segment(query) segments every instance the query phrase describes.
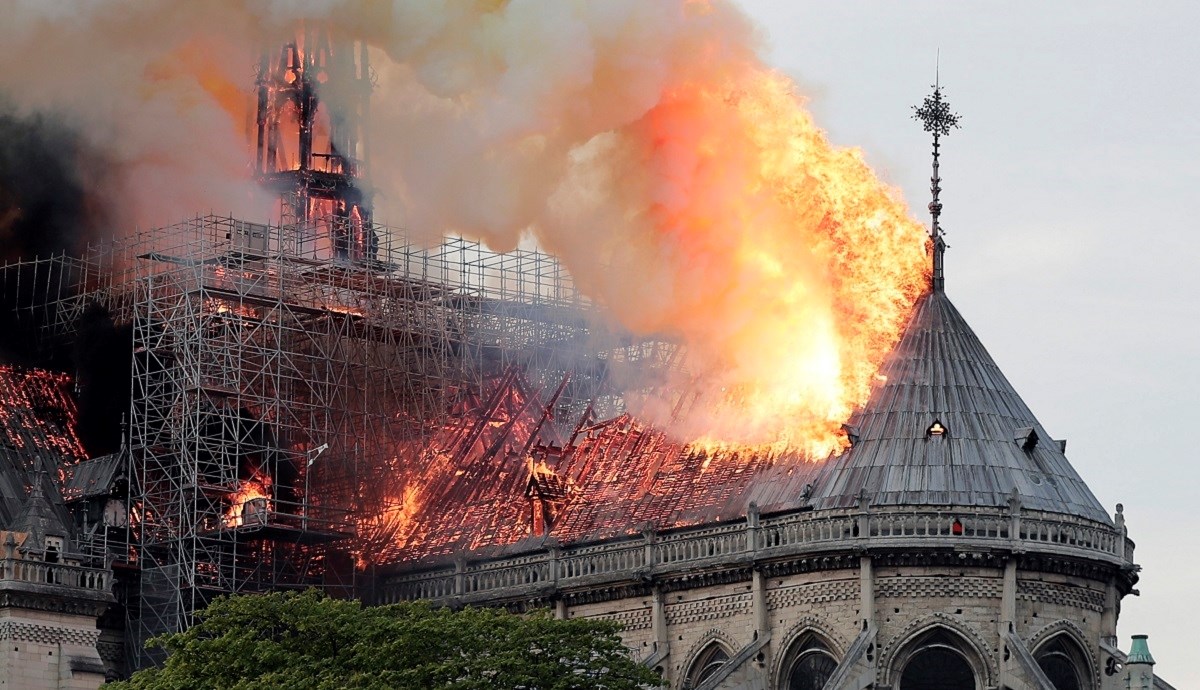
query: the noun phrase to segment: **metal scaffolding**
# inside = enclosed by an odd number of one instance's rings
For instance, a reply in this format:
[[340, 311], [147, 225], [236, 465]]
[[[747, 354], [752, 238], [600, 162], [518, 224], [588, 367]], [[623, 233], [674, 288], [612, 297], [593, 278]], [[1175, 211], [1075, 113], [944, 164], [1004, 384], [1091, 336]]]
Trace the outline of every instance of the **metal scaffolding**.
[[608, 332], [555, 259], [535, 250], [492, 253], [476, 242], [451, 237], [432, 249], [411, 244], [399, 232], [373, 225], [380, 242], [374, 260], [340, 258], [321, 237], [320, 224], [261, 225], [210, 215], [91, 249], [83, 256], [31, 260], [7, 267], [4, 278], [35, 275], [38, 284], [20, 308], [39, 317], [49, 340], [73, 338], [75, 320], [90, 304], [101, 303], [117, 323], [132, 324], [133, 372], [129, 432], [132, 519], [127, 553], [141, 569], [140, 597], [129, 605], [132, 651], [151, 635], [186, 628], [194, 611], [217, 594], [312, 586], [351, 593], [363, 553], [388, 535], [366, 533], [404, 497], [394, 489], [405, 463], [422, 462], [423, 441], [453, 412], [487, 398], [489, 382], [518, 376], [532, 398], [553, 400], [551, 424], [568, 431], [585, 415], [610, 416], [620, 411], [623, 399], [608, 378], [609, 365], [659, 356], [663, 348]]

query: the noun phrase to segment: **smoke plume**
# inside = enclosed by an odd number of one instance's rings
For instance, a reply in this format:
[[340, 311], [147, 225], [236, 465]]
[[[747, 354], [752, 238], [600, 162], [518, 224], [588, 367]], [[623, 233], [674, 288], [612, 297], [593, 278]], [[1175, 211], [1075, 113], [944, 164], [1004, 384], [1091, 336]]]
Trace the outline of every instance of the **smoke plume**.
[[72, 121], [80, 143], [105, 162], [84, 181], [101, 198], [96, 217], [113, 228], [154, 225], [209, 209], [253, 216], [270, 208], [250, 180], [248, 141], [254, 63], [262, 48], [284, 41], [304, 21], [369, 45], [378, 81], [371, 109], [370, 172], [379, 218], [431, 240], [449, 233], [478, 237], [502, 251], [530, 236], [560, 258], [589, 295], [632, 332], [670, 337], [688, 345], [692, 370], [690, 407], [646, 399], [641, 413], [687, 438], [736, 443], [785, 443], [818, 453], [839, 447], [837, 426], [863, 399], [925, 280], [925, 233], [893, 191], [878, 181], [856, 151], [834, 149], [804, 110], [791, 82], [762, 64], [759, 31], [727, 0], [486, 1], [236, 0], [153, 2], [102, 0], [74, 5], [22, 0], [0, 28], [0, 89], [18, 105], [20, 118], [52, 113]]

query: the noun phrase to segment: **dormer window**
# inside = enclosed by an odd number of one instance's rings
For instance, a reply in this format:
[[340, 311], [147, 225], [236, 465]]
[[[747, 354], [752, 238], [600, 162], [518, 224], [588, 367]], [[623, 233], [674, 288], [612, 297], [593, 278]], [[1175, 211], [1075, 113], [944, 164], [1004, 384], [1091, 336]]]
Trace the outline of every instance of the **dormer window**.
[[944, 437], [948, 432], [947, 428], [938, 420], [935, 420], [928, 428], [926, 432], [927, 438]]
[[1038, 444], [1039, 440], [1039, 435], [1034, 427], [1023, 427], [1016, 430], [1014, 437], [1015, 442], [1020, 445], [1025, 452], [1032, 452]]
[[47, 562], [58, 562], [63, 551], [64, 545], [64, 540], [62, 537], [50, 536], [45, 537], [45, 553], [44, 557]]
[[843, 424], [842, 429], [851, 446], [857, 443], [859, 439], [859, 435], [857, 427], [852, 426], [848, 424]]

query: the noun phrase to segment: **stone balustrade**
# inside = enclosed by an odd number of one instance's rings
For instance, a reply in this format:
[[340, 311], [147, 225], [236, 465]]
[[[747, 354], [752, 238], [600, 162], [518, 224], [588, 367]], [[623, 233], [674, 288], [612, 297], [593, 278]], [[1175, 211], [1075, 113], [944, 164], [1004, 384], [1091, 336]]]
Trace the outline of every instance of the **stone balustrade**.
[[531, 595], [566, 587], [595, 585], [726, 563], [767, 562], [800, 554], [852, 549], [965, 547], [1014, 552], [1044, 552], [1107, 562], [1119, 566], [1132, 565], [1133, 543], [1126, 538], [1120, 523], [1116, 527], [1071, 516], [1011, 508], [960, 508], [943, 510], [915, 508], [798, 512], [760, 518], [755, 512], [740, 521], [691, 529], [687, 528], [598, 543], [551, 548], [515, 557], [467, 562], [388, 577], [382, 584], [382, 602], [418, 599], [474, 598], [503, 590], [512, 596]]
[[644, 544], [625, 541], [617, 544], [587, 547], [565, 552], [558, 562], [557, 573], [559, 580], [566, 580], [615, 572], [628, 572], [647, 566]]
[[534, 585], [551, 581], [552, 577], [551, 571], [553, 565], [548, 555], [544, 553], [517, 557], [500, 561], [488, 561], [466, 565], [461, 571], [463, 586], [457, 590], [463, 593], [474, 593], [521, 586]]
[[716, 528], [709, 528], [664, 535], [655, 545], [655, 565], [664, 565], [723, 557], [729, 557], [745, 553], [748, 549], [749, 537], [743, 525], [737, 524]]
[[0, 585], [12, 582], [71, 587], [106, 593], [110, 591], [112, 575], [111, 570], [29, 559], [9, 558], [0, 558]]

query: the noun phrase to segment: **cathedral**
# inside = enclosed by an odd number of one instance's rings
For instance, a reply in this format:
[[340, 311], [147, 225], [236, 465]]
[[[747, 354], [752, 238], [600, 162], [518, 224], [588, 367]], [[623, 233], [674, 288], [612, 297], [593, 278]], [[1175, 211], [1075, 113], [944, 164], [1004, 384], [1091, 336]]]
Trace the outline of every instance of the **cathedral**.
[[768, 690], [956, 689], [1065, 690], [1172, 687], [1154, 674], [1145, 637], [1137, 637], [1128, 655], [1119, 649], [1116, 628], [1122, 599], [1133, 591], [1139, 573], [1120, 504], [1110, 516], [1065, 457], [1066, 442], [1051, 437], [1020, 398], [935, 278], [880, 372], [887, 379], [845, 426], [851, 448], [825, 463], [771, 464], [681, 454], [653, 464], [633, 449], [655, 444], [651, 434], [622, 419], [588, 432], [605, 441], [588, 450], [586, 462], [604, 466], [600, 471], [563, 470], [568, 477], [600, 477], [575, 489], [582, 494], [557, 510], [552, 499], [566, 493], [548, 472], [533, 474], [525, 491], [529, 525], [548, 523], [543, 536], [493, 548], [481, 547], [437, 559], [425, 553], [452, 522], [415, 542], [403, 564], [377, 574], [375, 602], [428, 598], [445, 605], [505, 605], [517, 610], [548, 605], [561, 617], [598, 617], [622, 622], [627, 644], [675, 688]]
[[[866, 689], [1171, 690], [1158, 676], [1144, 636], [1135, 636], [1129, 654], [1120, 650], [1116, 629], [1121, 602], [1135, 587], [1139, 573], [1120, 504], [1110, 516], [1063, 455], [1066, 446], [1041, 427], [936, 280], [916, 305], [903, 336], [883, 365], [886, 381], [845, 425], [851, 448], [822, 463], [689, 452], [624, 416], [581, 429], [570, 452], [529, 465], [514, 452], [483, 474], [468, 455], [437, 490], [411, 521], [420, 526], [373, 570], [360, 596], [373, 603], [425, 598], [446, 606], [497, 605], [520, 611], [549, 606], [559, 617], [607, 618], [623, 624], [625, 644], [673, 688], [770, 690]], [[83, 536], [124, 530], [124, 506], [108, 497], [122, 480], [119, 456], [79, 462], [80, 448], [70, 429], [71, 403], [61, 376], [4, 369], [6, 404], [0, 510], [0, 634], [5, 687], [94, 687], [120, 664], [120, 641], [94, 624], [113, 603], [112, 569], [84, 566], [73, 544]], [[76, 458], [73, 471], [50, 482], [55, 460]]]
[[[367, 215], [359, 214], [356, 244], [343, 216], [331, 258], [311, 259], [269, 248], [271, 227], [203, 219], [196, 226], [218, 232], [212, 260], [153, 252], [141, 257], [171, 264], [154, 279], [187, 275], [187, 288], [148, 297], [134, 316], [135, 381], [130, 444], [114, 454], [89, 459], [77, 437], [67, 377], [0, 366], [0, 688], [92, 688], [139, 665], [129, 633], [178, 631], [210, 597], [228, 593], [320, 586], [376, 604], [422, 599], [446, 606], [502, 606], [518, 612], [549, 608], [560, 618], [598, 618], [620, 622], [628, 649], [676, 690], [1166, 690], [1143, 635], [1123, 652], [1116, 633], [1121, 601], [1135, 591], [1139, 571], [1120, 505], [1110, 515], [1066, 459], [1066, 442], [1050, 435], [1015, 391], [946, 294], [936, 144], [957, 123], [937, 92], [917, 113], [934, 135], [932, 277], [880, 371], [880, 383], [842, 428], [849, 447], [817, 462], [788, 451], [710, 448], [680, 443], [628, 414], [604, 416], [589, 404], [573, 429], [550, 422], [570, 372], [547, 402], [511, 362], [454, 411], [409, 437], [416, 460], [345, 485], [384, 484], [403, 470], [414, 489], [393, 512], [333, 518], [317, 512], [334, 504], [329, 472], [360, 458], [360, 438], [317, 396], [336, 356], [311, 345], [394, 342], [400, 329], [372, 327], [367, 308], [415, 303], [432, 315], [465, 308], [449, 286], [393, 274]], [[476, 299], [488, 323], [506, 313], [549, 318], [524, 304]], [[351, 392], [384, 376], [412, 383], [398, 360], [348, 381]], [[459, 353], [469, 341], [456, 329], [443, 350], [420, 338], [407, 354]], [[394, 437], [361, 434], [396, 457]], [[366, 346], [337, 352], [356, 365]], [[363, 548], [364, 527], [383, 537]], [[496, 341], [479, 350], [499, 359]], [[318, 297], [301, 306], [301, 287]], [[288, 337], [310, 349], [286, 350]], [[375, 410], [346, 408], [364, 419]]]
[[120, 642], [102, 638], [101, 625], [115, 602], [112, 570], [92, 562], [88, 554], [81, 553], [81, 537], [99, 532], [102, 539], [116, 524], [94, 513], [91, 525], [75, 524], [76, 515], [86, 520], [86, 511], [76, 511], [88, 487], [58, 476], [59, 465], [77, 466], [86, 457], [74, 429], [75, 409], [67, 376], [0, 365], [0, 496], [0, 688], [64, 688], [87, 690], [102, 684], [108, 672], [100, 650], [107, 649], [109, 658], [120, 654]]
[[[427, 598], [446, 605], [504, 605], [516, 610], [551, 606], [558, 616], [613, 619], [624, 625], [626, 643], [673, 688], [698, 690], [1098, 690], [1171, 688], [1155, 674], [1145, 636], [1135, 636], [1130, 654], [1120, 651], [1116, 629], [1122, 599], [1133, 592], [1139, 574], [1120, 504], [1110, 516], [1067, 460], [1065, 441], [1052, 437], [1029, 410], [945, 292], [940, 214], [939, 140], [958, 124], [937, 88], [916, 113], [933, 137], [931, 281], [880, 371], [882, 383], [843, 427], [851, 447], [821, 462], [678, 447], [625, 416], [582, 429], [561, 449], [530, 465], [527, 482], [441, 483], [412, 521], [421, 524], [374, 575], [374, 602]], [[478, 476], [468, 455], [452, 476]]]

